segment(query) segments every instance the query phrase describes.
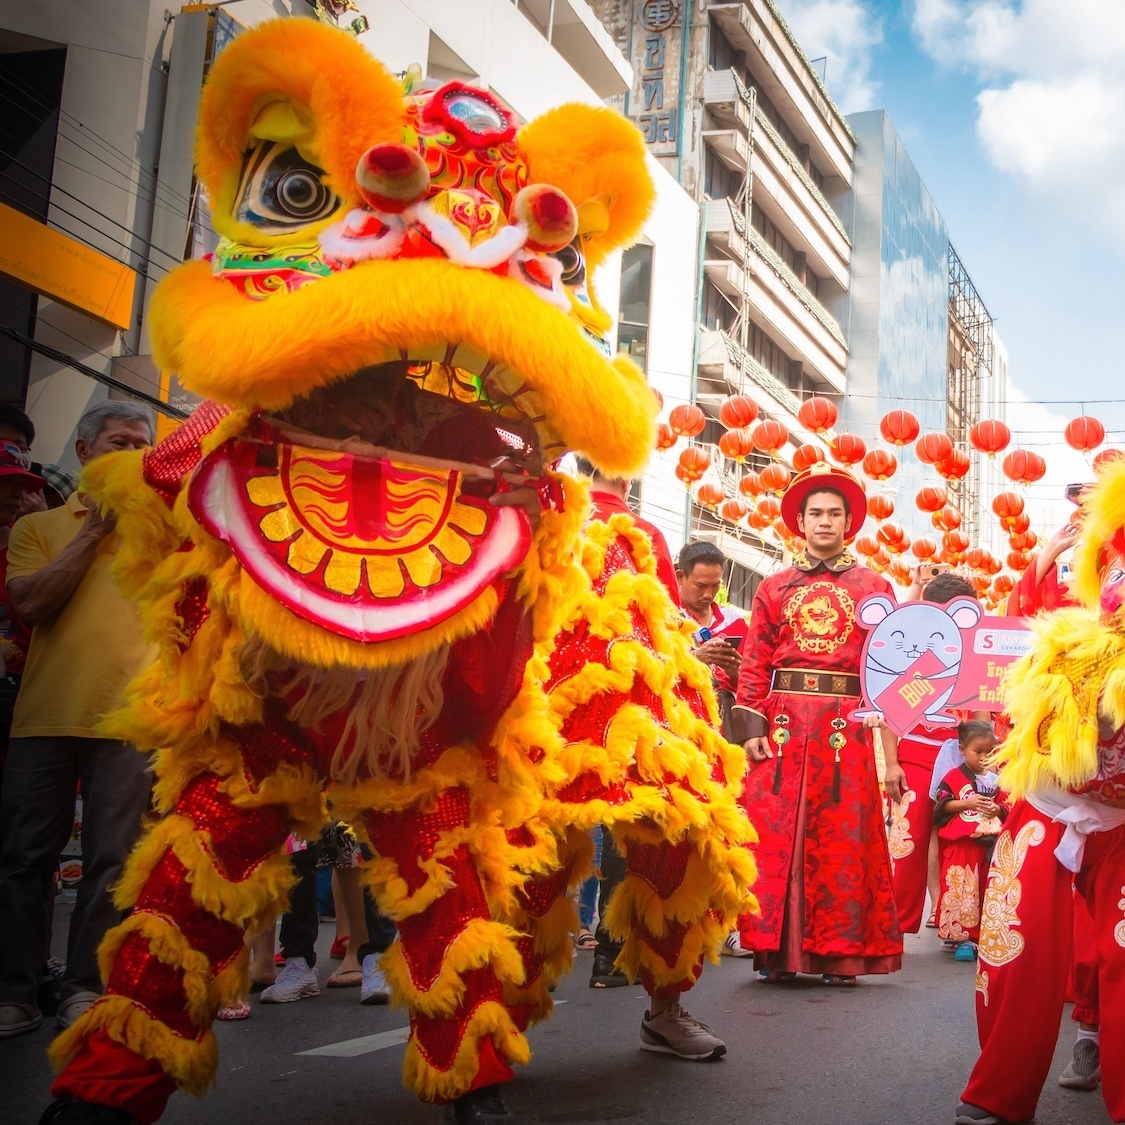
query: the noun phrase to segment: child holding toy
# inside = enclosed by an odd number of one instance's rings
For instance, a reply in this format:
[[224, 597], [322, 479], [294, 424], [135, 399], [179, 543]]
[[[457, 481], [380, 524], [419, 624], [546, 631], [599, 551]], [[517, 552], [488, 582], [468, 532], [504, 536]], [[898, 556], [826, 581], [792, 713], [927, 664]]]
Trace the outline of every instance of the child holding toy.
[[972, 720], [960, 724], [957, 735], [963, 762], [947, 773], [938, 786], [934, 809], [934, 819], [941, 844], [940, 892], [937, 907], [938, 932], [943, 940], [956, 943], [954, 958], [960, 961], [975, 961], [980, 923], [980, 914], [992, 850], [1008, 811], [998, 790], [997, 775], [986, 767], [996, 742], [991, 722]]

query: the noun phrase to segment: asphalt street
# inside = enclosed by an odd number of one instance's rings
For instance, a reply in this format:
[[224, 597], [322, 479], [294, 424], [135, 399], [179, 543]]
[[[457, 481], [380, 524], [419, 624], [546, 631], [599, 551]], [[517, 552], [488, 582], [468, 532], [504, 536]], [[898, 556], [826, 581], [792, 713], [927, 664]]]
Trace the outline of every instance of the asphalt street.
[[[715, 1122], [819, 1125], [947, 1125], [975, 1054], [973, 966], [953, 962], [930, 931], [908, 940], [904, 970], [888, 978], [868, 978], [855, 990], [834, 990], [813, 981], [792, 986], [762, 985], [747, 961], [726, 958], [707, 969], [685, 1005], [726, 1039], [728, 1054], [714, 1063], [691, 1063], [639, 1051], [639, 1024], [646, 1000], [640, 987], [598, 990], [587, 987], [592, 953], [576, 953], [575, 970], [559, 985], [555, 1016], [530, 1033], [535, 1057], [511, 1085], [508, 1101], [528, 1125], [583, 1125], [599, 1121], [693, 1125]], [[217, 1025], [221, 1056], [216, 1086], [202, 1101], [177, 1094], [162, 1121], [168, 1125], [439, 1125], [441, 1110], [420, 1104], [400, 1084], [406, 1017], [400, 1008], [359, 1006], [357, 989], [322, 989], [321, 996], [286, 1005], [258, 1005], [244, 1022]], [[47, 1099], [49, 1022], [34, 1032], [0, 1043], [0, 1123], [32, 1125]], [[1111, 1121], [1098, 1094], [1061, 1090], [1053, 1080], [1069, 1058], [1074, 1035], [1068, 1009], [1063, 1021], [1054, 1071], [1039, 1103], [1037, 1125], [1102, 1125]], [[320, 981], [333, 970], [327, 954], [333, 926], [321, 926]]]

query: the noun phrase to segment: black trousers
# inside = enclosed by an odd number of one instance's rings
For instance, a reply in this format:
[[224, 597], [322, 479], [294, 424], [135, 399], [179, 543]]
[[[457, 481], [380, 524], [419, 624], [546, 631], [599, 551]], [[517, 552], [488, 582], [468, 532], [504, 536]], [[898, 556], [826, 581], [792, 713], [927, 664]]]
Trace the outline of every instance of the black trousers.
[[603, 828], [602, 839], [601, 869], [602, 877], [599, 887], [598, 909], [599, 919], [595, 935], [597, 943], [594, 954], [608, 957], [611, 961], [616, 959], [621, 950], [622, 943], [611, 938], [604, 924], [606, 909], [613, 891], [624, 879], [626, 872], [626, 861], [617, 847], [609, 828]]
[[[315, 944], [318, 936], [319, 920], [317, 905], [317, 868], [318, 848], [313, 845], [305, 850], [293, 853], [290, 858], [299, 880], [290, 892], [289, 909], [282, 918], [280, 930], [281, 951], [284, 957], [304, 957], [310, 966], [316, 965]], [[369, 953], [380, 953], [386, 950], [394, 940], [396, 929], [394, 923], [379, 912], [366, 886], [363, 897], [368, 940], [356, 953], [360, 960]]]

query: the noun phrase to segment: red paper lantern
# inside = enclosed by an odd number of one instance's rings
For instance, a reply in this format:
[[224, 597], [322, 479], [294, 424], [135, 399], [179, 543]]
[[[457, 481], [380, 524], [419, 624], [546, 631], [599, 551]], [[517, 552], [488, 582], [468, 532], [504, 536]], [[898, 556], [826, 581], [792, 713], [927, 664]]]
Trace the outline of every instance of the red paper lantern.
[[862, 461], [867, 451], [865, 442], [858, 436], [847, 432], [836, 436], [829, 444], [829, 454], [836, 461], [845, 466], [851, 466]]
[[769, 522], [762, 514], [755, 509], [751, 509], [746, 516], [746, 521], [749, 527], [756, 531], [762, 531], [768, 526]]
[[1024, 450], [1015, 450], [1007, 455], [1002, 462], [1002, 468], [1004, 473], [1009, 479], [1021, 484], [1029, 485], [1041, 479], [1046, 472], [1046, 464], [1043, 458], [1038, 454]]
[[703, 448], [696, 446], [690, 446], [680, 452], [678, 460], [678, 469], [682, 470], [683, 475], [677, 474], [681, 479], [689, 483], [699, 479], [711, 464], [711, 457]]
[[1022, 573], [1027, 567], [1030, 561], [1030, 557], [1027, 553], [1020, 551], [1011, 551], [1007, 557], [1007, 565], [1011, 569]]
[[968, 536], [963, 532], [959, 530], [950, 530], [943, 535], [942, 546], [951, 553], [961, 556], [968, 550], [970, 542]]
[[855, 549], [862, 557], [872, 557], [879, 549], [879, 544], [877, 540], [874, 536], [866, 535], [862, 535], [855, 540]]
[[677, 435], [673, 432], [668, 424], [663, 422], [658, 422], [656, 428], [656, 439], [655, 448], [662, 452], [673, 447], [677, 441]]
[[992, 501], [992, 511], [1003, 521], [1018, 516], [1024, 511], [1025, 503], [1022, 497], [1017, 493], [1010, 491], [1000, 492]]
[[750, 427], [756, 420], [759, 412], [757, 404], [747, 396], [741, 395], [735, 395], [724, 399], [719, 408], [719, 419], [722, 425], [728, 429], [741, 429]]
[[960, 527], [962, 520], [961, 512], [954, 506], [947, 503], [940, 511], [933, 513], [931, 520], [935, 529], [945, 532], [952, 531]]
[[968, 550], [965, 555], [965, 564], [975, 569], [980, 569], [984, 568], [988, 560], [988, 554], [986, 550], [980, 547], [973, 547]]
[[886, 550], [880, 545], [877, 551], [871, 557], [871, 564], [875, 569], [880, 570], [886, 567], [889, 563], [890, 557]]
[[1105, 440], [1105, 428], [1099, 420], [1091, 416], [1083, 415], [1069, 422], [1065, 428], [1064, 433], [1065, 440], [1073, 448], [1084, 453], [1089, 453]]
[[786, 489], [791, 478], [791, 474], [788, 468], [778, 463], [771, 463], [761, 470], [759, 477], [765, 489], [772, 492], [779, 493]]
[[863, 460], [863, 470], [870, 479], [880, 481], [889, 479], [897, 470], [898, 465], [897, 458], [887, 450], [875, 449], [867, 453]]
[[820, 397], [813, 397], [802, 403], [797, 412], [797, 418], [804, 427], [818, 434], [825, 433], [836, 423], [838, 416], [837, 407], [828, 399]]
[[894, 513], [894, 503], [889, 496], [882, 494], [874, 494], [868, 497], [867, 504], [868, 515], [877, 520], [883, 520], [888, 518]]
[[825, 456], [821, 449], [811, 443], [800, 446], [794, 453], [792, 461], [795, 472], [801, 472], [813, 465], [825, 461]]
[[752, 431], [754, 447], [765, 453], [773, 455], [784, 446], [788, 439], [788, 429], [774, 419], [768, 419], [757, 424]]
[[770, 496], [766, 496], [760, 500], [757, 506], [758, 512], [767, 520], [771, 522], [779, 517], [781, 513], [780, 501], [776, 497]]
[[679, 436], [688, 437], [694, 437], [701, 433], [706, 424], [706, 416], [700, 407], [694, 404], [681, 404], [672, 409], [669, 416], [669, 425], [672, 431]]
[[696, 491], [696, 501], [702, 506], [713, 509], [724, 500], [724, 491], [721, 485], [714, 481], [704, 481]]
[[877, 530], [876, 537], [881, 545], [890, 549], [902, 543], [906, 538], [906, 534], [903, 528], [895, 523], [884, 523]]
[[934, 467], [941, 477], [947, 480], [955, 480], [963, 478], [968, 472], [971, 465], [971, 461], [967, 453], [955, 447], [949, 456], [941, 461], [934, 463]]
[[920, 431], [920, 425], [917, 418], [910, 411], [898, 410], [893, 410], [884, 415], [879, 424], [880, 431], [885, 440], [897, 446], [905, 446], [916, 439]]
[[986, 571], [991, 575], [994, 576], [1000, 573], [1002, 566], [1001, 561], [989, 553], [986, 567]]
[[1007, 447], [1011, 439], [1010, 428], [1000, 420], [984, 420], [971, 427], [969, 436], [970, 444], [978, 451], [993, 456]]
[[919, 537], [914, 540], [911, 546], [911, 551], [921, 562], [932, 558], [938, 551], [938, 546], [932, 539], [925, 537]]
[[995, 596], [1001, 598], [1006, 596], [1011, 593], [1015, 586], [1015, 581], [1010, 575], [1002, 574], [997, 576], [992, 584], [992, 590]]
[[650, 386], [649, 388], [657, 403], [658, 412], [664, 408], [664, 398], [662, 393], [657, 389]]
[[746, 428], [727, 429], [719, 438], [718, 445], [721, 453], [726, 457], [741, 464], [753, 451], [753, 439], [751, 431]]
[[1027, 513], [1020, 513], [1019, 515], [1002, 520], [1001, 522], [1005, 529], [1010, 533], [1021, 533], [1027, 531], [1030, 526], [1030, 518]]
[[988, 575], [978, 573], [970, 576], [970, 581], [978, 596], [983, 596], [988, 590], [991, 584], [991, 581]]
[[728, 498], [723, 500], [719, 508], [719, 515], [725, 520], [736, 523], [746, 517], [749, 511], [749, 506], [740, 498]]
[[911, 581], [911, 571], [909, 565], [901, 559], [896, 558], [889, 564], [888, 571], [897, 583], [901, 585], [909, 585]]
[[1011, 534], [1009, 538], [1009, 546], [1014, 551], [1021, 551], [1026, 552], [1034, 549], [1038, 543], [1038, 536], [1034, 531], [1026, 530], [1027, 531], [1018, 532]]
[[926, 464], [932, 464], [943, 461], [950, 457], [954, 448], [951, 439], [944, 433], [931, 432], [924, 435], [916, 441], [915, 450], [916, 455], [920, 461]]
[[928, 485], [920, 489], [916, 495], [916, 505], [920, 511], [933, 513], [937, 512], [946, 505], [948, 498], [947, 490], [939, 486]]
[[741, 494], [746, 497], [757, 497], [765, 490], [765, 486], [762, 481], [760, 474], [754, 471], [749, 471], [743, 476], [739, 482], [738, 487]]
[[1093, 462], [1093, 467], [1095, 472], [1099, 471], [1106, 465], [1125, 457], [1125, 450], [1110, 448], [1102, 451], [1095, 455]]

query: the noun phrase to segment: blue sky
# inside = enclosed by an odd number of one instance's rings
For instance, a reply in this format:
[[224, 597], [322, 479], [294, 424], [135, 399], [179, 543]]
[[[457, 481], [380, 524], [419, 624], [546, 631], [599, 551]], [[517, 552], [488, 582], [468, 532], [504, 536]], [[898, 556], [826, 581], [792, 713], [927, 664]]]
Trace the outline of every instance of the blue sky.
[[1062, 443], [1061, 430], [1067, 419], [1085, 411], [1102, 419], [1114, 444], [1125, 444], [1125, 365], [1122, 361], [1125, 303], [1125, 0], [776, 0], [810, 59], [823, 55], [827, 87], [844, 112], [878, 108], [887, 110], [947, 223], [953, 243], [994, 319], [1009, 353], [1011, 381], [1036, 405], [1014, 405], [1009, 420], [1022, 445], [1040, 447], [1054, 468], [1048, 488], [1083, 471], [1083, 462]]

